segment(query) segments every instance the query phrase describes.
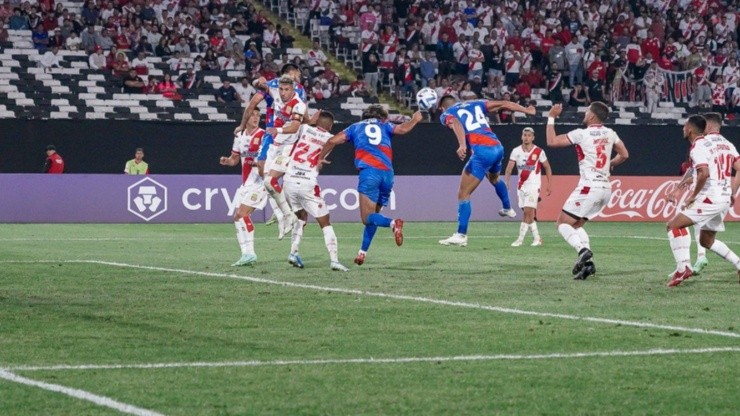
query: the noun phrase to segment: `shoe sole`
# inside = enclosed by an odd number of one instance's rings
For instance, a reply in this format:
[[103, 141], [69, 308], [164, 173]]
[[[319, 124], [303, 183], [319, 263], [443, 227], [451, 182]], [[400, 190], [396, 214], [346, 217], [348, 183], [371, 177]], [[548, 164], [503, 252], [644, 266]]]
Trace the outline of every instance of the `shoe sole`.
[[593, 256], [593, 252], [590, 250], [586, 250], [583, 254], [579, 254], [578, 260], [577, 261], [572, 271], [572, 274], [575, 275], [582, 270], [586, 262], [590, 260]]
[[395, 223], [394, 232], [395, 241], [397, 245], [398, 246], [402, 246], [404, 238], [403, 235], [403, 227], [404, 223], [402, 219], [397, 219]]
[[360, 266], [364, 264], [364, 260], [361, 260], [355, 259], [354, 262], [356, 265]]
[[574, 278], [574, 280], [585, 280], [590, 276], [594, 275], [595, 274], [595, 270], [593, 268], [589, 267], [584, 267]]
[[694, 272], [690, 270], [688, 274], [683, 274], [680, 279], [673, 278], [668, 284], [667, 286], [670, 287], [675, 287], [679, 285], [690, 278]]
[[466, 247], [467, 245], [467, 243], [444, 243], [440, 241], [439, 244], [443, 245], [444, 246], [451, 246]]

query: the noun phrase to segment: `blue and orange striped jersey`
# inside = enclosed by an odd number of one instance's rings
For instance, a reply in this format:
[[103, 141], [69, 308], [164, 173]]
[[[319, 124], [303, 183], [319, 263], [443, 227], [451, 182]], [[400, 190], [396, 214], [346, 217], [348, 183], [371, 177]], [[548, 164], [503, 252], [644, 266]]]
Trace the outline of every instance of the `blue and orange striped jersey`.
[[395, 126], [394, 124], [376, 119], [367, 119], [353, 124], [344, 130], [348, 141], [354, 145], [355, 149], [355, 165], [358, 170], [365, 168], [374, 168], [380, 170], [389, 171], [393, 171], [391, 140]]
[[448, 127], [453, 119], [457, 119], [464, 128], [467, 145], [471, 147], [476, 146], [496, 146], [501, 144], [496, 135], [492, 131], [488, 123], [486, 116], [486, 100], [476, 100], [457, 103], [450, 107], [440, 115], [440, 122]]

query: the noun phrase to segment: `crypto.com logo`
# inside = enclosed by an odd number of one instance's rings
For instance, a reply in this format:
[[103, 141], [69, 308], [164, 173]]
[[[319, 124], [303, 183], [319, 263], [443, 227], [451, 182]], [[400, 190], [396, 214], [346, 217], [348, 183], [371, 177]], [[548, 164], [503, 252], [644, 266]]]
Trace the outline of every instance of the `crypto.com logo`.
[[167, 188], [163, 185], [149, 178], [145, 178], [128, 187], [128, 211], [141, 218], [146, 221], [150, 221], [167, 210]]

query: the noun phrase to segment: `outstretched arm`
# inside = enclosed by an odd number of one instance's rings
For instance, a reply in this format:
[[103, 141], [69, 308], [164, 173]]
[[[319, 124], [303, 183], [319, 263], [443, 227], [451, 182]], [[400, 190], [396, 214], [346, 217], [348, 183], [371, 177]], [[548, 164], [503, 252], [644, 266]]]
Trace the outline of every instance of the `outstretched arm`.
[[244, 130], [246, 127], [248, 119], [251, 117], [252, 112], [256, 110], [258, 105], [264, 98], [263, 94], [254, 94], [250, 101], [248, 106], [245, 108], [240, 125], [235, 129], [234, 134], [237, 134]]
[[335, 146], [345, 143], [347, 139], [346, 133], [343, 131], [331, 137], [324, 146], [318, 157], [319, 163], [319, 169], [322, 164], [330, 163], [325, 159]]
[[396, 126], [393, 131], [393, 135], [404, 135], [410, 132], [422, 119], [421, 112], [417, 111], [413, 115], [411, 119], [401, 124]]
[[510, 101], [490, 100], [486, 100], [486, 110], [490, 112], [497, 111], [503, 109], [507, 109], [514, 112], [521, 112], [530, 115], [536, 115], [536, 109], [534, 106], [524, 107], [516, 103]]
[[566, 134], [557, 135], [555, 131], [554, 124], [554, 119], [559, 116], [562, 111], [562, 104], [555, 104], [551, 109], [548, 114], [548, 120], [546, 130], [546, 139], [548, 147], [566, 147], [572, 145], [571, 141]]

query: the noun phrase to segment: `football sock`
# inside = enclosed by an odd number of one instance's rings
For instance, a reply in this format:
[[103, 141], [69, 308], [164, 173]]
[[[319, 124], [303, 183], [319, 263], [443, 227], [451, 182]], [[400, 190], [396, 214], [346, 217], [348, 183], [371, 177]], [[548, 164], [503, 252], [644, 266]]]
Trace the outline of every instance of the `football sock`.
[[528, 230], [530, 225], [523, 222], [520, 225], [519, 235], [517, 239], [518, 240], [520, 241], [524, 239], [526, 234]]
[[381, 227], [391, 227], [392, 221], [390, 218], [386, 217], [381, 214], [377, 213], [373, 213], [368, 216], [367, 221], [368, 224], [372, 224]]
[[234, 222], [237, 232], [237, 240], [238, 240], [242, 255], [247, 254], [254, 254], [254, 227], [250, 217], [246, 216], [238, 221]]
[[687, 228], [669, 230], [668, 233], [669, 243], [675, 259], [678, 271], [682, 271], [689, 266], [690, 258], [690, 249], [691, 239]]
[[700, 228], [699, 226], [695, 224], [694, 227], [694, 238], [696, 243], [697, 249], [697, 257], [702, 257], [706, 256], [706, 248], [701, 245], [700, 240]]
[[511, 206], [507, 187], [503, 180], [499, 179], [495, 184], [493, 184], [497, 195], [502, 202], [503, 208], [507, 210], [511, 209]]
[[279, 178], [269, 177], [269, 181], [265, 181], [265, 186], [269, 194], [275, 201], [279, 209], [284, 216], [289, 214], [291, 211], [286, 199], [283, 193], [282, 194], [282, 189], [277, 179]]
[[338, 262], [338, 244], [336, 236], [332, 226], [330, 225], [322, 229], [324, 237], [324, 241], [332, 262]]
[[363, 235], [363, 239], [361, 249], [362, 252], [367, 252], [369, 248], [375, 234], [377, 230], [377, 225], [372, 224], [368, 223], [365, 227]]
[[710, 248], [710, 250], [734, 265], [736, 269], [740, 270], [740, 257], [730, 249], [724, 243], [716, 239]]
[[306, 222], [302, 220], [298, 219], [293, 225], [291, 242], [291, 254], [295, 254], [299, 252], [299, 248], [301, 241], [304, 229]]
[[583, 227], [581, 227], [576, 230], [581, 241], [584, 247], [590, 249], [590, 239], [587, 233]]
[[458, 201], [458, 227], [457, 232], [460, 234], [466, 235], [467, 233], [469, 221], [471, 214], [471, 204], [469, 200]]
[[558, 231], [568, 244], [570, 244], [578, 253], [585, 247], [580, 238], [579, 234], [571, 225], [567, 224], [560, 224], [558, 227]]
[[269, 197], [268, 200], [271, 208], [278, 222], [278, 224], [282, 224], [282, 219], [283, 221], [284, 216], [282, 212], [279, 208], [276, 201], [273, 198]]
[[539, 240], [540, 238], [540, 236], [538, 230], [537, 222], [536, 221], [529, 224], [529, 227], [535, 240]]

